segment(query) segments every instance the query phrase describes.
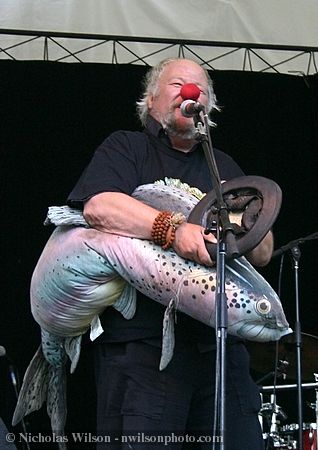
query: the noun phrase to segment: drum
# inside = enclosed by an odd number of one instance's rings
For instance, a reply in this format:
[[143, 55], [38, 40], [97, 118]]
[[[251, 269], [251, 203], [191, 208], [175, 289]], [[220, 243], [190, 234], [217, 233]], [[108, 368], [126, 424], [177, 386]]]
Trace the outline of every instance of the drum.
[[306, 450], [317, 450], [317, 427], [316, 423], [312, 423], [308, 424], [304, 424], [303, 429], [303, 449]]
[[[302, 433], [303, 441], [303, 450], [317, 450], [317, 428], [316, 423], [303, 423], [303, 429]], [[293, 449], [298, 450], [297, 440], [298, 436], [298, 428], [299, 428], [298, 424], [290, 424], [282, 427], [281, 432], [282, 437], [284, 442], [287, 447], [283, 447], [281, 448]]]

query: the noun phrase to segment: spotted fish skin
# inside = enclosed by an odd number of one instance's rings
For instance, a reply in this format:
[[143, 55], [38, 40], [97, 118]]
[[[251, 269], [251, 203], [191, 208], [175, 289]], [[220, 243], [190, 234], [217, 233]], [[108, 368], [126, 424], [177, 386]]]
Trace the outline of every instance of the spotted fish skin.
[[[154, 300], [167, 306], [171, 299], [175, 299], [177, 309], [210, 326], [215, 326], [214, 315], [216, 280], [216, 270], [202, 266], [179, 257], [173, 250], [164, 251], [150, 241], [124, 237], [100, 232], [90, 228], [70, 226], [72, 223], [87, 225], [80, 214], [75, 215], [72, 209], [69, 222], [60, 220], [56, 223], [68, 223], [69, 226], [58, 226], [50, 238], [33, 274], [31, 285], [31, 306], [33, 315], [41, 327], [60, 336], [76, 336], [86, 331], [94, 318], [108, 306], [118, 307], [118, 303], [128, 304], [135, 288]], [[276, 340], [289, 331], [289, 327], [277, 294], [259, 273], [250, 265], [244, 257], [226, 262], [226, 291], [228, 299], [229, 323], [229, 333], [248, 339], [263, 341]], [[153, 207], [180, 211], [187, 217], [198, 202], [198, 198], [173, 185], [168, 186], [159, 183], [140, 186], [132, 193], [135, 198]], [[124, 317], [131, 318], [134, 312], [133, 305], [131, 307]], [[118, 308], [123, 313], [123, 305]]]
[[[116, 305], [116, 300], [121, 297], [127, 284], [167, 307], [171, 299], [175, 300], [175, 308], [210, 326], [215, 327], [216, 270], [181, 258], [172, 250], [165, 251], [150, 241], [124, 237], [81, 227], [58, 227], [52, 235], [34, 272], [31, 284], [31, 307], [34, 318], [42, 327], [59, 336], [75, 336], [83, 333], [87, 330], [95, 316], [101, 314], [107, 306]], [[249, 264], [244, 257], [226, 263], [225, 284], [228, 301], [228, 332], [242, 338], [260, 341], [277, 340], [289, 330], [287, 322], [279, 299], [276, 293], [258, 272]]]
[[[53, 430], [57, 430], [62, 436], [65, 420], [65, 392], [57, 387], [63, 387], [66, 355], [71, 359], [73, 371], [79, 358], [81, 335], [86, 332], [100, 314], [109, 306], [116, 308], [127, 319], [133, 317], [135, 308], [136, 288], [151, 299], [168, 307], [164, 322], [164, 330], [171, 330], [171, 312], [177, 309], [210, 326], [215, 326], [216, 270], [183, 259], [172, 250], [165, 251], [150, 241], [113, 235], [82, 226], [73, 226], [74, 214], [69, 218], [60, 219], [64, 225], [57, 226], [44, 249], [32, 276], [31, 285], [31, 308], [34, 317], [42, 329], [42, 348], [37, 352], [26, 373], [13, 420], [14, 425], [25, 415], [39, 408], [46, 400]], [[228, 332], [242, 338], [260, 341], [276, 340], [291, 331], [289, 327], [279, 299], [275, 292], [265, 280], [242, 256], [241, 258], [227, 262], [225, 278], [228, 312]], [[169, 209], [179, 211], [187, 216], [198, 201], [191, 194], [186, 194], [175, 188], [150, 185], [139, 188], [135, 194], [137, 198], [159, 209]], [[170, 339], [165, 339], [163, 345], [168, 347], [166, 360], [162, 362], [161, 369], [169, 362], [173, 349]], [[82, 217], [77, 217], [76, 224], [86, 225]], [[170, 197], [168, 203], [164, 191]], [[160, 188], [160, 195], [155, 194]]]

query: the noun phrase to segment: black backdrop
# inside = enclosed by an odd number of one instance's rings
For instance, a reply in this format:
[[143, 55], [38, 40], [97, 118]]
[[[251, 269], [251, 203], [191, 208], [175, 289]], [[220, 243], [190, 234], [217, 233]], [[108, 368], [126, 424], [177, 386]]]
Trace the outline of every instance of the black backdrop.
[[[96, 64], [71, 64], [36, 61], [2, 61], [0, 62], [1, 148], [1, 267], [1, 344], [5, 347], [19, 374], [23, 374], [40, 341], [39, 330], [30, 313], [28, 292], [31, 274], [44, 245], [52, 230], [42, 225], [48, 206], [64, 204], [67, 196], [96, 147], [110, 132], [119, 128], [130, 129], [139, 128], [134, 104], [141, 92], [140, 81], [146, 70], [145, 66]], [[274, 228], [277, 248], [292, 240], [309, 235], [317, 230], [318, 75], [300, 76], [233, 71], [213, 71], [211, 74], [221, 111], [213, 116], [218, 125], [212, 136], [214, 146], [222, 149], [231, 154], [248, 174], [260, 175], [273, 179], [281, 186], [283, 193], [283, 204]], [[316, 296], [317, 240], [302, 245], [299, 275], [302, 331], [317, 335], [317, 301]], [[90, 368], [91, 363], [84, 350], [81, 365], [69, 381], [69, 427], [81, 427], [85, 401], [93, 407], [94, 397]], [[295, 319], [295, 295], [291, 259], [286, 257], [283, 269], [281, 300], [292, 327]], [[7, 360], [1, 359], [1, 405], [1, 414], [8, 422], [14, 403], [12, 389], [7, 373]], [[261, 272], [276, 289], [280, 261], [275, 259]], [[289, 421], [294, 420], [296, 408], [290, 394], [279, 397], [278, 402], [288, 409]], [[30, 417], [28, 425], [36, 429], [46, 423], [46, 413], [43, 409]], [[313, 412], [305, 406], [305, 420], [314, 422]], [[93, 421], [87, 405], [84, 415], [87, 423], [92, 425]], [[309, 400], [314, 401], [314, 392], [309, 392]]]

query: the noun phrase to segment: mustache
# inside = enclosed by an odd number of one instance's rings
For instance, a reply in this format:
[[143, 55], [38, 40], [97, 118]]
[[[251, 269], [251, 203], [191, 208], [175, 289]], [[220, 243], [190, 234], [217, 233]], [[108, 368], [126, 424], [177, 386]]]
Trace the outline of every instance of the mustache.
[[175, 111], [179, 107], [172, 107], [166, 115], [162, 117], [161, 123], [164, 129], [168, 135], [173, 136], [177, 136], [186, 139], [194, 139], [197, 134], [197, 130], [192, 120], [187, 121], [182, 123], [182, 126], [175, 117]]

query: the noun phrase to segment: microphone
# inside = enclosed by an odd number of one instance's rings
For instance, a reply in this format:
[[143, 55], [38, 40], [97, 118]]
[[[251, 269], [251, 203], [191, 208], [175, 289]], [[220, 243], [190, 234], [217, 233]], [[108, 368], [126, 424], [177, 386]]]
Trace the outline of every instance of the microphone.
[[2, 357], [6, 356], [6, 351], [5, 347], [1, 346], [0, 347], [0, 357]]
[[190, 100], [184, 100], [181, 104], [180, 106], [181, 114], [185, 117], [189, 118], [194, 116], [202, 111], [203, 111], [204, 113], [205, 109], [204, 105], [203, 105], [198, 102], [188, 99]]

